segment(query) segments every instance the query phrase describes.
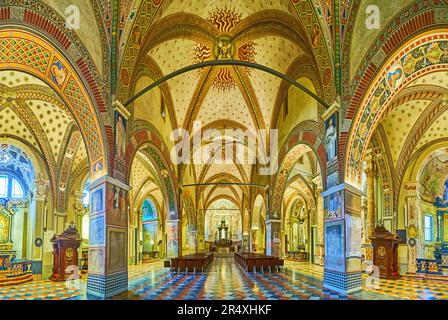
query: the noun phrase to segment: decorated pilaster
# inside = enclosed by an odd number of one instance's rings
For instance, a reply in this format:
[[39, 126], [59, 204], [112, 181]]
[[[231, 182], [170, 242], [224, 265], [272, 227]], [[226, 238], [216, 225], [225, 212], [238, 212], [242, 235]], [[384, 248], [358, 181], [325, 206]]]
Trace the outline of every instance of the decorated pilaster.
[[130, 115], [128, 110], [117, 100], [114, 104], [114, 161], [113, 178], [100, 170], [93, 173], [96, 179], [90, 183], [90, 221], [89, 252], [87, 294], [107, 298], [127, 290], [128, 282], [127, 268], [128, 264], [128, 256], [127, 252], [128, 246], [129, 186], [124, 183], [126, 174], [125, 165], [125, 160], [127, 136], [127, 121]]
[[324, 261], [323, 262], [324, 250], [324, 214], [323, 199], [321, 195], [322, 191], [322, 187], [321, 176], [319, 175], [312, 180], [315, 185], [316, 211], [317, 238], [316, 249], [314, 260], [317, 265], [323, 265]]
[[373, 260], [373, 255], [372, 246], [371, 242], [367, 243], [369, 236], [366, 231], [367, 219], [367, 197], [362, 195], [361, 200], [361, 209], [362, 231], [362, 235], [361, 239], [362, 247], [362, 256], [364, 256], [364, 260], [367, 262], [372, 262]]
[[39, 178], [34, 182], [35, 192], [31, 202], [28, 225], [30, 226], [31, 234], [29, 238], [31, 247], [30, 253], [30, 257], [32, 261], [32, 270], [33, 274], [42, 274], [43, 271], [50, 272], [51, 270], [51, 266], [47, 266], [47, 270], [43, 270], [44, 250], [43, 245], [37, 245], [35, 244], [44, 240], [44, 222], [46, 214], [46, 206], [48, 186], [49, 182]]
[[338, 173], [342, 171], [338, 166], [338, 153], [339, 111], [339, 104], [335, 102], [330, 108], [326, 110], [322, 117], [325, 122], [325, 141], [327, 160], [327, 166], [326, 189], [322, 194], [324, 201], [324, 239], [325, 243], [324, 266], [324, 287], [345, 294], [362, 290], [361, 253], [361, 197], [362, 195], [360, 190], [346, 183], [340, 183], [341, 178]]
[[366, 213], [365, 229], [365, 243], [364, 241], [365, 258], [366, 262], [373, 262], [373, 250], [370, 238], [374, 236], [374, 231], [376, 224], [376, 211], [375, 206], [376, 202], [375, 195], [375, 185], [376, 169], [375, 164], [373, 160], [373, 153], [372, 149], [368, 149], [366, 157], [366, 166], [365, 170], [367, 182], [366, 208], [367, 214]]
[[93, 295], [103, 298], [107, 298], [127, 290], [128, 280], [127, 266], [128, 262], [127, 256], [128, 236], [128, 195], [129, 187], [121, 182], [108, 176], [104, 176], [90, 183], [90, 208], [89, 267], [87, 289], [87, 293]]
[[416, 261], [418, 252], [417, 251], [419, 244], [418, 236], [419, 216], [420, 216], [419, 211], [420, 209], [418, 193], [418, 183], [406, 183], [405, 186], [406, 196], [405, 219], [405, 225], [407, 229], [408, 249], [408, 273], [416, 273], [417, 269]]
[[205, 231], [202, 213], [198, 210], [197, 212], [196, 210], [196, 217], [198, 217], [197, 236], [197, 252], [201, 252], [199, 253], [205, 252], [205, 235], [204, 233]]

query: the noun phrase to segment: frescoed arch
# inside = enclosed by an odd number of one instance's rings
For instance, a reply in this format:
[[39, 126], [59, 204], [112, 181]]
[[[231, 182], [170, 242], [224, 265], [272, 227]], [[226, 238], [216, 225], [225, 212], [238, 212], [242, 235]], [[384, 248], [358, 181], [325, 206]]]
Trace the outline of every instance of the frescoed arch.
[[[270, 208], [270, 213], [275, 213], [280, 214], [281, 208], [282, 197], [290, 170], [299, 157], [305, 153], [311, 151], [316, 155], [320, 168], [321, 174], [324, 178], [326, 174], [326, 150], [322, 140], [316, 132], [319, 132], [319, 125], [313, 121], [306, 121], [301, 123], [293, 129], [282, 147], [279, 151], [279, 169], [276, 175], [274, 175], [271, 181], [273, 188], [272, 200]], [[325, 181], [322, 182], [325, 189]]]
[[145, 121], [132, 121], [130, 129], [126, 152], [126, 164], [127, 180], [129, 183], [132, 162], [137, 151], [140, 150], [145, 153], [152, 162], [163, 182], [162, 186], [167, 196], [167, 206], [169, 214], [166, 219], [169, 220], [178, 219], [179, 215], [178, 211], [177, 198], [176, 194], [177, 186], [175, 175], [175, 169], [170, 159], [169, 150], [160, 134], [153, 125]]
[[107, 153], [107, 139], [103, 138], [104, 128], [99, 120], [98, 113], [80, 77], [68, 61], [57, 49], [35, 34], [17, 29], [5, 29], [0, 31], [0, 70], [16, 70], [28, 73], [46, 82], [62, 99], [67, 106], [81, 131], [88, 155], [91, 175], [93, 180], [107, 173], [108, 168]]
[[352, 122], [350, 132], [342, 141], [347, 138], [345, 161], [345, 181], [354, 185], [359, 186], [361, 182], [362, 160], [364, 157], [370, 140], [375, 129], [392, 102], [395, 100], [401, 89], [405, 88], [412, 81], [430, 73], [444, 71], [448, 70], [448, 61], [446, 52], [448, 49], [448, 42], [446, 38], [447, 29], [421, 35], [406, 44], [386, 63], [373, 81], [362, 102]]

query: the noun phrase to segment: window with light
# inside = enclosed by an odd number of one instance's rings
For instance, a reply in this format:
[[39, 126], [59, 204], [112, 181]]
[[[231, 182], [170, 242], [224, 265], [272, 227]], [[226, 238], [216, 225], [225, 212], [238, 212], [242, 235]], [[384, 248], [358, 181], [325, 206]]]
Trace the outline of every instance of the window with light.
[[429, 215], [425, 215], [424, 218], [424, 236], [425, 242], [433, 242], [433, 216]]

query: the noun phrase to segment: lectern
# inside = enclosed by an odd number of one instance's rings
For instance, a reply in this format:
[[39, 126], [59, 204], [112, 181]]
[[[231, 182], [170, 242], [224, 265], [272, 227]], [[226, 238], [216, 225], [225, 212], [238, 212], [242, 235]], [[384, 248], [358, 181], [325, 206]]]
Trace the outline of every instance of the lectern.
[[[78, 270], [78, 249], [80, 245], [82, 240], [76, 228], [71, 224], [62, 234], [58, 236], [54, 235], [51, 240], [53, 247], [53, 273], [49, 280], [56, 281], [65, 281], [68, 275]], [[75, 274], [75, 278], [79, 277]]]
[[382, 225], [378, 225], [374, 231], [374, 235], [370, 238], [372, 242], [373, 250], [373, 264], [379, 268], [380, 274], [380, 278], [392, 279], [396, 279], [399, 277], [398, 270], [398, 246], [400, 239], [398, 236], [391, 233]]

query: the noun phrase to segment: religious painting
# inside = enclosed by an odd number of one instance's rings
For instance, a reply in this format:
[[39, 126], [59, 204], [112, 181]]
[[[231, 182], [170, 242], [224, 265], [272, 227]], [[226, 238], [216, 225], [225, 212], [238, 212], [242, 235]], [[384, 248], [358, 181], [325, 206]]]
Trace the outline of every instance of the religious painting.
[[388, 87], [389, 85], [390, 89], [394, 89], [396, 88], [403, 82], [404, 78], [404, 72], [401, 66], [402, 65], [396, 65], [390, 69], [386, 76]]
[[125, 158], [126, 150], [126, 120], [124, 116], [120, 113], [116, 111], [115, 114], [115, 153], [120, 159], [124, 159]]
[[102, 185], [92, 191], [91, 194], [91, 214], [96, 214], [104, 211], [105, 210], [104, 205], [104, 185]]
[[361, 238], [362, 222], [360, 217], [350, 215], [346, 215], [346, 228], [347, 232], [346, 253], [346, 257], [361, 257]]
[[338, 186], [338, 173], [337, 171], [332, 173], [327, 176], [327, 189], [331, 189], [331, 188], [336, 186], [337, 184]]
[[123, 226], [125, 226], [127, 222], [127, 191], [115, 185], [108, 184], [107, 191], [107, 201], [108, 211], [107, 220], [108, 224]]
[[67, 71], [60, 61], [55, 58], [50, 68], [50, 77], [54, 83], [60, 87], [61, 87], [65, 80], [67, 75]]
[[95, 178], [99, 177], [103, 172], [103, 165], [101, 161], [99, 161], [95, 163], [93, 170], [93, 174]]
[[88, 259], [88, 263], [89, 273], [104, 273], [104, 249], [102, 248], [90, 248], [89, 251]]
[[340, 221], [330, 222], [325, 225], [325, 253], [324, 257], [326, 270], [327, 269], [340, 272], [345, 272], [344, 242], [344, 223], [346, 223], [342, 220]]
[[336, 159], [337, 155], [337, 115], [338, 114], [334, 113], [326, 120], [325, 125], [326, 130], [325, 137], [325, 142], [327, 158], [327, 161], [332, 161]]
[[108, 239], [109, 243], [107, 254], [107, 270], [110, 274], [110, 272], [114, 272], [126, 270], [127, 262], [127, 256], [126, 249], [127, 241], [126, 230], [118, 229], [109, 229]]
[[103, 245], [104, 243], [104, 216], [100, 216], [95, 218], [90, 219], [89, 236], [89, 245], [93, 246], [98, 245]]
[[324, 207], [325, 215], [326, 219], [339, 219], [343, 218], [343, 208], [344, 204], [343, 195], [343, 190], [339, 190], [339, 191], [333, 193], [326, 196], [324, 200]]

